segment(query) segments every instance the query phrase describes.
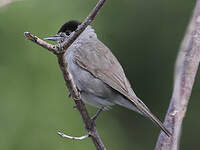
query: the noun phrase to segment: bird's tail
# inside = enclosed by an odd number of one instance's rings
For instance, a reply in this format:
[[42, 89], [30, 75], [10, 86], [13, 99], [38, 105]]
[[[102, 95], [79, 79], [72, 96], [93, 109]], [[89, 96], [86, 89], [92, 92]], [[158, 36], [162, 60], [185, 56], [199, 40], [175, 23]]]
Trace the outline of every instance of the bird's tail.
[[135, 100], [132, 100], [133, 103], [139, 111], [147, 117], [159, 127], [160, 127], [160, 129], [164, 132], [165, 132], [166, 135], [170, 137], [171, 135], [171, 133], [169, 131], [157, 117], [152, 114], [152, 113], [142, 101], [138, 98], [137, 101], [139, 102], [135, 103]]
[[143, 115], [148, 118], [152, 121], [159, 127], [160, 127], [162, 131], [166, 133], [167, 136], [171, 136], [171, 134], [168, 130], [158, 118], [152, 114], [152, 113], [144, 103], [138, 98], [136, 97], [138, 96], [131, 97], [133, 96], [127, 96], [127, 98], [124, 97], [116, 100], [115, 103], [122, 106], [137, 112], [141, 114], [142, 115]]

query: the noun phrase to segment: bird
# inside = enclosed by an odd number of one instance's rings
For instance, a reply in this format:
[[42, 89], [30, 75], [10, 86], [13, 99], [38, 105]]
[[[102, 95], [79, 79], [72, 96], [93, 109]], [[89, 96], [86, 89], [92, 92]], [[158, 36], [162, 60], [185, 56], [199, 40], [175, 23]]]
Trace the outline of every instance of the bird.
[[[136, 95], [131, 87], [129, 82], [121, 65], [118, 60], [107, 46], [99, 40], [95, 31], [91, 25], [88, 25], [86, 28], [79, 36], [70, 46], [67, 50], [64, 55], [64, 63], [68, 64], [69, 71], [71, 74], [74, 82], [80, 93], [81, 99], [85, 102], [98, 108], [101, 110], [106, 110], [116, 104], [137, 112], [153, 121], [169, 138], [171, 134], [167, 128], [163, 124], [150, 110]], [[56, 35], [45, 38], [43, 39], [57, 42], [58, 45], [65, 41], [70, 35], [76, 31], [81, 22], [74, 20], [70, 20], [63, 24], [59, 30]]]

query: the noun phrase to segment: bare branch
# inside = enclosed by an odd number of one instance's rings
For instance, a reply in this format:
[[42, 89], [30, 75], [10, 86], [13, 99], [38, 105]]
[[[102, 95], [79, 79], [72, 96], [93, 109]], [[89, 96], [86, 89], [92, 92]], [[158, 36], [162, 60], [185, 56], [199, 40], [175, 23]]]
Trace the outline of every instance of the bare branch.
[[168, 111], [166, 115], [164, 124], [172, 134], [171, 138], [167, 137], [162, 131], [158, 139], [157, 144], [155, 150], [176, 150], [178, 149], [181, 132], [181, 128], [183, 119], [184, 118], [191, 93], [194, 82], [195, 76], [198, 69], [200, 58], [200, 0], [197, 0], [195, 9], [186, 33], [183, 41], [182, 42], [179, 53], [177, 59], [175, 68], [174, 81], [174, 87], [172, 96], [170, 104]]
[[5, 6], [9, 4], [17, 1], [22, 1], [20, 0], [0, 0], [0, 8]]
[[71, 35], [73, 36], [68, 39], [67, 40], [64, 44], [63, 47], [63, 54], [67, 49], [75, 40], [85, 29], [88, 25], [92, 22], [99, 11], [101, 7], [102, 7], [106, 0], [99, 0], [99, 1], [88, 16], [81, 24], [77, 29], [74, 34]]
[[30, 40], [35, 43], [43, 47], [44, 48], [45, 48], [57, 55], [58, 54], [59, 54], [58, 48], [54, 45], [48, 43], [42, 40], [36, 36], [35, 36], [32, 34], [28, 32], [24, 32], [24, 34], [27, 38], [27, 40]]
[[57, 132], [57, 134], [64, 138], [72, 139], [77, 140], [82, 140], [89, 137], [89, 134], [83, 136], [77, 137], [67, 135], [61, 132]]
[[86, 128], [88, 132], [89, 137], [91, 137], [94, 144], [97, 150], [106, 150], [106, 149], [103, 143], [100, 138], [98, 133], [96, 129], [94, 121], [91, 119], [87, 111], [85, 106], [80, 97], [80, 94], [75, 85], [72, 79], [72, 77], [69, 71], [68, 72], [68, 67], [64, 60], [64, 55], [67, 51], [67, 49], [77, 38], [84, 30], [94, 19], [98, 12], [105, 2], [107, 0], [99, 0], [95, 7], [88, 16], [78, 28], [69, 38], [67, 41], [66, 40], [61, 51], [57, 47], [46, 42], [28, 32], [25, 32], [24, 34], [27, 38], [29, 40], [47, 49], [57, 55], [59, 65], [63, 75], [66, 85], [69, 90], [72, 97], [73, 98], [76, 105], [76, 107], [79, 111], [81, 115]]

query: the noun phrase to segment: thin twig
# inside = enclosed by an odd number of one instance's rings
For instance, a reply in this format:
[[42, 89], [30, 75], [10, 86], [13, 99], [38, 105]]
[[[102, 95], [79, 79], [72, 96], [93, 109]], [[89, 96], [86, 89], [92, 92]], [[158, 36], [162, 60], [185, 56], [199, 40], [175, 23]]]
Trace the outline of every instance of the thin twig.
[[45, 41], [41, 40], [41, 39], [34, 35], [29, 32], [24, 32], [25, 37], [26, 35], [27, 40], [30, 40], [35, 43], [41, 46], [46, 49], [47, 49], [51, 52], [52, 52], [57, 55], [58, 54], [59, 54], [58, 48], [54, 45], [50, 44]]
[[78, 137], [72, 136], [67, 135], [61, 132], [57, 132], [57, 134], [64, 138], [72, 139], [77, 140], [82, 140], [87, 138], [91, 135], [88, 134], [83, 136]]
[[197, 0], [193, 15], [193, 17], [192, 17], [186, 33], [183, 41], [182, 42], [179, 53], [177, 59], [175, 68], [174, 81], [174, 87], [172, 96], [170, 104], [168, 111], [166, 115], [164, 124], [172, 134], [170, 138], [166, 136], [161, 131], [161, 133], [158, 139], [155, 150], [177, 150], [179, 146], [180, 137], [181, 133], [182, 122], [186, 112], [194, 81], [199, 64], [200, 60], [200, 0]]
[[23, 1], [21, 0], [0, 0], [0, 8], [5, 6], [11, 3], [19, 1]]
[[68, 67], [64, 58], [64, 54], [67, 52], [67, 48], [71, 45], [84, 30], [94, 19], [98, 12], [105, 2], [107, 0], [99, 0], [99, 1], [91, 12], [88, 16], [73, 34], [69, 38], [67, 41], [66, 40], [61, 51], [57, 47], [46, 42], [28, 32], [25, 32], [24, 34], [27, 38], [29, 40], [47, 49], [57, 55], [59, 65], [61, 70], [63, 74], [64, 79], [67, 87], [68, 88], [71, 95], [74, 100], [76, 107], [79, 111], [81, 115], [87, 131], [88, 131], [88, 135], [91, 135], [88, 137], [91, 137], [94, 144], [97, 150], [106, 150], [106, 149], [101, 139], [100, 138], [95, 126], [94, 122], [91, 119], [87, 111], [85, 106], [80, 97], [80, 94], [75, 85], [72, 79], [72, 77], [69, 71], [68, 72]]
[[63, 54], [67, 49], [77, 38], [85, 29], [88, 25], [92, 22], [99, 11], [100, 9], [106, 1], [107, 0], [99, 0], [99, 1], [88, 16], [87, 17], [81, 24], [74, 33], [75, 34], [70, 35], [72, 36], [66, 40], [63, 46], [63, 52], [62, 50]]

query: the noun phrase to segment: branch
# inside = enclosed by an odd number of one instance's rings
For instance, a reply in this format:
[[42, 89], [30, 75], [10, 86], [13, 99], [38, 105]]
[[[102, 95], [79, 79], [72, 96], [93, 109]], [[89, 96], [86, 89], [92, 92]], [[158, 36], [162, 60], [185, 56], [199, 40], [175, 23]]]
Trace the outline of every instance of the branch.
[[189, 25], [184, 38], [181, 45], [176, 62], [174, 78], [174, 87], [172, 96], [170, 104], [168, 111], [166, 115], [164, 124], [172, 134], [170, 138], [164, 135], [162, 131], [158, 139], [155, 150], [177, 150], [178, 148], [180, 139], [182, 122], [186, 112], [193, 85], [194, 84], [195, 76], [197, 72], [200, 60], [200, 0], [197, 0], [195, 8]]
[[89, 137], [89, 134], [83, 136], [77, 137], [67, 135], [61, 132], [57, 132], [57, 134], [64, 138], [72, 139], [77, 140], [82, 140]]
[[[94, 122], [90, 117], [87, 111], [85, 106], [80, 97], [80, 94], [75, 85], [72, 79], [72, 77], [68, 69], [68, 64], [65, 63], [63, 55], [67, 52], [67, 49], [77, 38], [84, 30], [94, 19], [98, 12], [105, 2], [107, 0], [99, 0], [99, 1], [88, 16], [78, 28], [72, 35], [70, 35], [69, 39], [65, 41], [61, 51], [60, 50], [59, 48], [44, 41], [39, 38], [28, 32], [23, 33], [27, 38], [29, 40], [39, 45], [53, 53], [57, 56], [59, 65], [63, 75], [66, 85], [69, 90], [71, 95], [74, 100], [76, 107], [79, 111], [81, 115], [87, 131], [88, 131], [88, 136], [91, 137], [94, 144], [97, 150], [106, 150], [106, 149], [103, 143], [100, 138], [98, 133]], [[81, 137], [77, 137], [75, 138], [79, 138]]]
[[22, 1], [20, 0], [1, 0], [0, 3], [0, 8], [5, 6], [9, 4], [17, 1]]
[[25, 35], [27, 40], [30, 40], [35, 43], [43, 47], [44, 48], [48, 49], [51, 53], [52, 52], [57, 55], [58, 53], [59, 55], [59, 51], [58, 48], [54, 45], [50, 44], [45, 41], [42, 40], [36, 36], [35, 36], [32, 34], [28, 32], [24, 32], [24, 36]]
[[63, 46], [63, 52], [62, 50], [63, 54], [67, 49], [78, 37], [85, 29], [88, 25], [92, 22], [99, 11], [100, 8], [102, 7], [106, 0], [99, 0], [99, 1], [88, 16], [87, 17], [81, 24], [82, 25], [79, 25], [77, 29], [74, 33], [75, 34], [70, 35], [71, 37], [66, 40]]

